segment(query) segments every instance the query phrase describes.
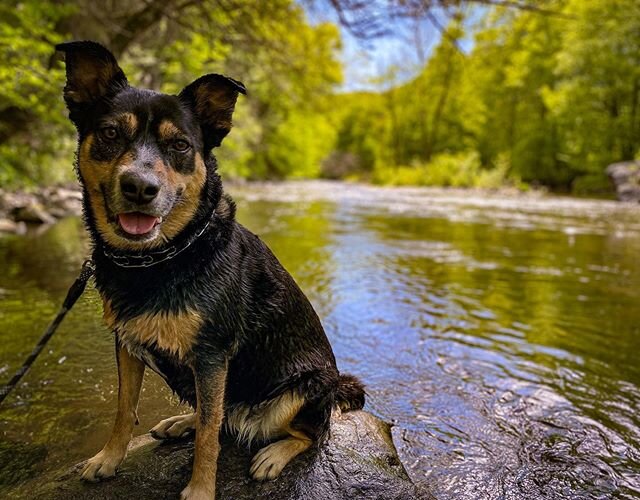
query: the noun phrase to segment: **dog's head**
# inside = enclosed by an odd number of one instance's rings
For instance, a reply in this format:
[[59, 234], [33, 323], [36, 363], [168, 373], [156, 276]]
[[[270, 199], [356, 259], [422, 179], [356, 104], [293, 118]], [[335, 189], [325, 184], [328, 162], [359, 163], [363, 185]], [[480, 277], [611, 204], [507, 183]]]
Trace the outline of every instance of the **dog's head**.
[[238, 93], [247, 93], [241, 82], [216, 74], [205, 75], [189, 85], [177, 96], [131, 87], [113, 55], [102, 46], [94, 42], [85, 41], [60, 44], [56, 47], [65, 54], [67, 80], [64, 92], [70, 118], [78, 130], [79, 142], [77, 157], [78, 174], [85, 190], [87, 216], [100, 238], [113, 247], [137, 250], [159, 246], [177, 236], [193, 218], [200, 204], [207, 179], [207, 164], [213, 147], [218, 146], [230, 130], [232, 116]]

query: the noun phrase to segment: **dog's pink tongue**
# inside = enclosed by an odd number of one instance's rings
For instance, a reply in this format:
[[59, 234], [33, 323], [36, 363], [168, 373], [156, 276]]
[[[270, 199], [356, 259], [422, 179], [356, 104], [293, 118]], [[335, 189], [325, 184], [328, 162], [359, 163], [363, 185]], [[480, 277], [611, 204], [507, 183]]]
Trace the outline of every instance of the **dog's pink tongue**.
[[123, 213], [118, 215], [118, 219], [121, 227], [128, 233], [134, 235], [140, 235], [145, 234], [151, 231], [158, 220], [157, 217], [136, 212], [132, 213]]

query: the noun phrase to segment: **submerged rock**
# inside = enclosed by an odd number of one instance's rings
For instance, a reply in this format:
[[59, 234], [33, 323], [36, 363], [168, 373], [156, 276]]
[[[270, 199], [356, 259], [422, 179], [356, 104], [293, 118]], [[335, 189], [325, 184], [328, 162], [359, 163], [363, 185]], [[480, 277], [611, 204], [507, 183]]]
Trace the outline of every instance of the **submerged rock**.
[[[253, 481], [248, 474], [250, 459], [258, 448], [250, 450], [237, 445], [229, 435], [222, 438], [222, 449], [219, 460], [217, 483], [217, 499], [244, 500], [266, 498], [273, 500], [350, 500], [363, 499], [392, 500], [429, 499], [433, 497], [412, 483], [401, 463], [391, 437], [390, 425], [363, 411], [357, 411], [333, 416], [330, 437], [320, 450], [309, 450], [293, 460], [276, 480], [265, 482]], [[147, 434], [133, 440], [128, 456], [115, 478], [96, 484], [83, 483], [78, 474], [84, 464], [79, 464], [39, 490], [33, 491], [34, 498], [87, 500], [108, 499], [177, 499], [190, 478], [193, 449], [192, 439], [160, 443]]]
[[621, 201], [640, 203], [640, 161], [629, 161], [616, 163], [609, 165], [606, 170], [607, 174], [613, 183], [615, 187], [618, 199]]

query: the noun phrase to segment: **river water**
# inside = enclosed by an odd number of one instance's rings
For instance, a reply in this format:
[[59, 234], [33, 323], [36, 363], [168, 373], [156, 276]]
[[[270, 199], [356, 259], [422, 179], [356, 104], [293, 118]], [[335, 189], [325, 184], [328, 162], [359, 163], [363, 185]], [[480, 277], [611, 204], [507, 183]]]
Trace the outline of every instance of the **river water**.
[[[305, 291], [322, 319], [342, 371], [358, 375], [368, 386], [368, 410], [393, 423], [394, 439], [410, 475], [442, 499], [637, 498], [640, 492], [640, 208], [611, 202], [550, 197], [491, 195], [412, 188], [377, 188], [326, 182], [287, 183], [234, 186], [229, 189], [238, 202], [238, 219], [263, 238]], [[29, 497], [23, 486], [38, 477], [93, 455], [105, 441], [112, 425], [117, 389], [112, 337], [101, 321], [101, 303], [92, 288], [82, 298], [30, 372], [0, 410], [0, 497]], [[80, 219], [70, 218], [20, 237], [0, 238], [0, 382], [6, 381], [28, 353], [58, 307], [88, 248]], [[185, 411], [156, 375], [147, 373], [140, 408], [140, 434], [166, 416]]]

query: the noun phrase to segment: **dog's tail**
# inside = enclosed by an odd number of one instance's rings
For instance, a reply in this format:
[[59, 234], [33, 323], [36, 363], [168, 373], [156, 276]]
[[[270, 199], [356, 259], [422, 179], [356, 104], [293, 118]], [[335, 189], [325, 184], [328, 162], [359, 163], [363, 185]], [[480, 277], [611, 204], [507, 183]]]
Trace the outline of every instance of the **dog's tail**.
[[356, 376], [346, 375], [340, 375], [336, 397], [336, 403], [343, 412], [362, 409], [365, 403], [365, 387]]

